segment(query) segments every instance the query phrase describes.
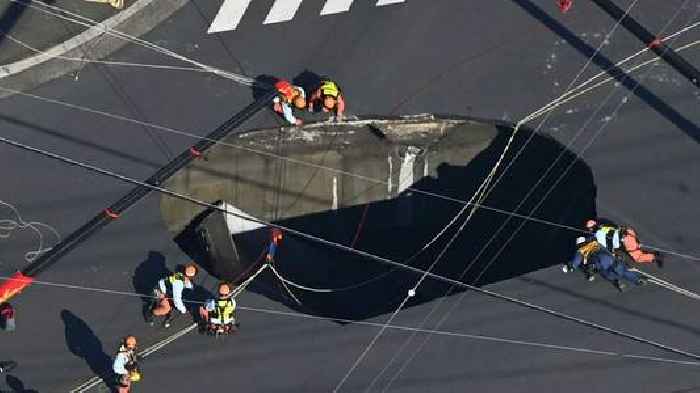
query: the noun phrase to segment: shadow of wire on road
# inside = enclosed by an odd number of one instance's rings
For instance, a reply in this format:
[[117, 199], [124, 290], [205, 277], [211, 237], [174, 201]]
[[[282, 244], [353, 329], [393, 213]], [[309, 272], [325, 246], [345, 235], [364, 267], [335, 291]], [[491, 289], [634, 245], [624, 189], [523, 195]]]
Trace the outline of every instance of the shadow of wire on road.
[[[687, 118], [635, 79], [626, 74], [624, 70], [618, 67], [609, 59], [600, 53], [596, 53], [596, 49], [591, 46], [558, 21], [549, 15], [541, 8], [530, 0], [511, 0], [526, 12], [568, 43], [587, 58], [592, 58], [592, 62], [598, 66], [631, 92], [635, 94], [640, 100], [648, 105], [659, 114], [685, 133], [696, 142], [700, 144], [700, 129], [694, 122]], [[555, 4], [551, 2], [552, 9], [556, 9]]]

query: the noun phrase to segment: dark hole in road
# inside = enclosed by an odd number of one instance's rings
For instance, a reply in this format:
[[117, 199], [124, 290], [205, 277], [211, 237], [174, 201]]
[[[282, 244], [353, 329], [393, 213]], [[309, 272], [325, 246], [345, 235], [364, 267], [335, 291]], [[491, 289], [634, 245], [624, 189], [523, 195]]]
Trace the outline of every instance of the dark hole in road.
[[[234, 143], [263, 150], [272, 145], [276, 154], [386, 181], [391, 173], [392, 192], [386, 184], [254, 153], [218, 146], [211, 151], [207, 162], [188, 167], [169, 181], [168, 188], [193, 194], [212, 202], [223, 200], [250, 215], [403, 263], [439, 232], [463, 208], [463, 204], [419, 192], [426, 192], [467, 201], [499, 158], [513, 130], [509, 127], [471, 121], [463, 123], [416, 122], [395, 125], [389, 122], [380, 126], [388, 138], [380, 141], [366, 123], [334, 133], [327, 129], [254, 132]], [[331, 318], [364, 319], [393, 311], [420, 276], [290, 234], [286, 235], [275, 262], [279, 271], [289, 280], [314, 288], [354, 288], [328, 293], [312, 293], [291, 288], [303, 306], [294, 303], [270, 272], [262, 274], [248, 289], [304, 312]], [[576, 232], [529, 220], [509, 244], [508, 239], [523, 220], [495, 211], [481, 207], [435, 267], [433, 273], [456, 279], [469, 267], [461, 281], [482, 286], [564, 262], [570, 257]], [[516, 137], [499, 174], [530, 137], [529, 144], [483, 204], [512, 213], [535, 184], [547, 174], [516, 212], [526, 215], [545, 197], [533, 217], [579, 228], [587, 218], [595, 216], [595, 186], [591, 169], [557, 141], [522, 129]], [[210, 272], [221, 279], [234, 280], [258, 260], [269, 240], [269, 228], [263, 227], [235, 234], [232, 244], [226, 231], [222, 215], [164, 197], [161, 206], [165, 220], [180, 246]], [[422, 269], [429, 267], [464, 220], [459, 220], [433, 245], [407, 264]], [[427, 278], [407, 306], [423, 303], [446, 295], [449, 285]], [[206, 167], [233, 174], [225, 179], [213, 177]], [[405, 177], [410, 180], [411, 188], [398, 190]], [[489, 240], [505, 222], [505, 229]], [[547, 172], [560, 152], [561, 159]], [[218, 226], [211, 223], [218, 214]]]

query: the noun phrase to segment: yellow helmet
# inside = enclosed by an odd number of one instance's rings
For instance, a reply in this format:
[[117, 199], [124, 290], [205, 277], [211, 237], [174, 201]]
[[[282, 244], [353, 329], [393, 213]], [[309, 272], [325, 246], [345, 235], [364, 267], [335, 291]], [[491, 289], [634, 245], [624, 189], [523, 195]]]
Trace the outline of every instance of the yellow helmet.
[[138, 382], [140, 381], [142, 377], [141, 373], [137, 370], [134, 370], [129, 373], [129, 378], [131, 382]]

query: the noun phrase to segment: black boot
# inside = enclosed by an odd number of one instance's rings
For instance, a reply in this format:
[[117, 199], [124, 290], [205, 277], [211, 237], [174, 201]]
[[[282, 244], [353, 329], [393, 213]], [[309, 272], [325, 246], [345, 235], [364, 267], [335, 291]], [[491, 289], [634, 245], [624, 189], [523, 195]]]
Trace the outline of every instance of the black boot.
[[163, 323], [163, 327], [167, 329], [168, 328], [171, 326], [172, 321], [173, 321], [175, 316], [174, 312], [171, 311], [170, 313], [165, 316]]
[[615, 280], [613, 284], [619, 292], [624, 292], [624, 290], [626, 286], [621, 280]]
[[155, 322], [154, 323], [154, 318], [151, 307], [146, 307], [148, 308], [145, 308], [143, 313], [144, 321], [150, 326], [154, 326]]
[[657, 265], [659, 268], [663, 268], [664, 266], [664, 261], [663, 257], [659, 252], [655, 252], [655, 258], [654, 260]]

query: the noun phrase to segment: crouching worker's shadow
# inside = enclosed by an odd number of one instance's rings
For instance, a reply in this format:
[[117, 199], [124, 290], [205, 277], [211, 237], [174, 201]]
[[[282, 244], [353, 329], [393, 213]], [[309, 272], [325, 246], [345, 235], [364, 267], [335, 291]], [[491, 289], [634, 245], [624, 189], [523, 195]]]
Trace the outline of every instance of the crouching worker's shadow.
[[38, 391], [31, 389], [26, 389], [23, 382], [17, 377], [11, 375], [7, 375], [6, 379], [6, 383], [9, 388], [15, 393], [38, 393]]
[[154, 300], [153, 290], [160, 279], [170, 273], [165, 264], [165, 256], [159, 252], [154, 251], [150, 251], [145, 260], [138, 265], [134, 272], [132, 279], [132, 284], [136, 292], [142, 296], [142, 314], [144, 317], [149, 313]]
[[101, 341], [84, 321], [68, 310], [62, 310], [61, 315], [65, 328], [65, 338], [67, 347], [74, 355], [84, 359], [94, 374], [98, 376], [109, 384], [112, 382], [111, 359], [109, 355], [104, 352]]

